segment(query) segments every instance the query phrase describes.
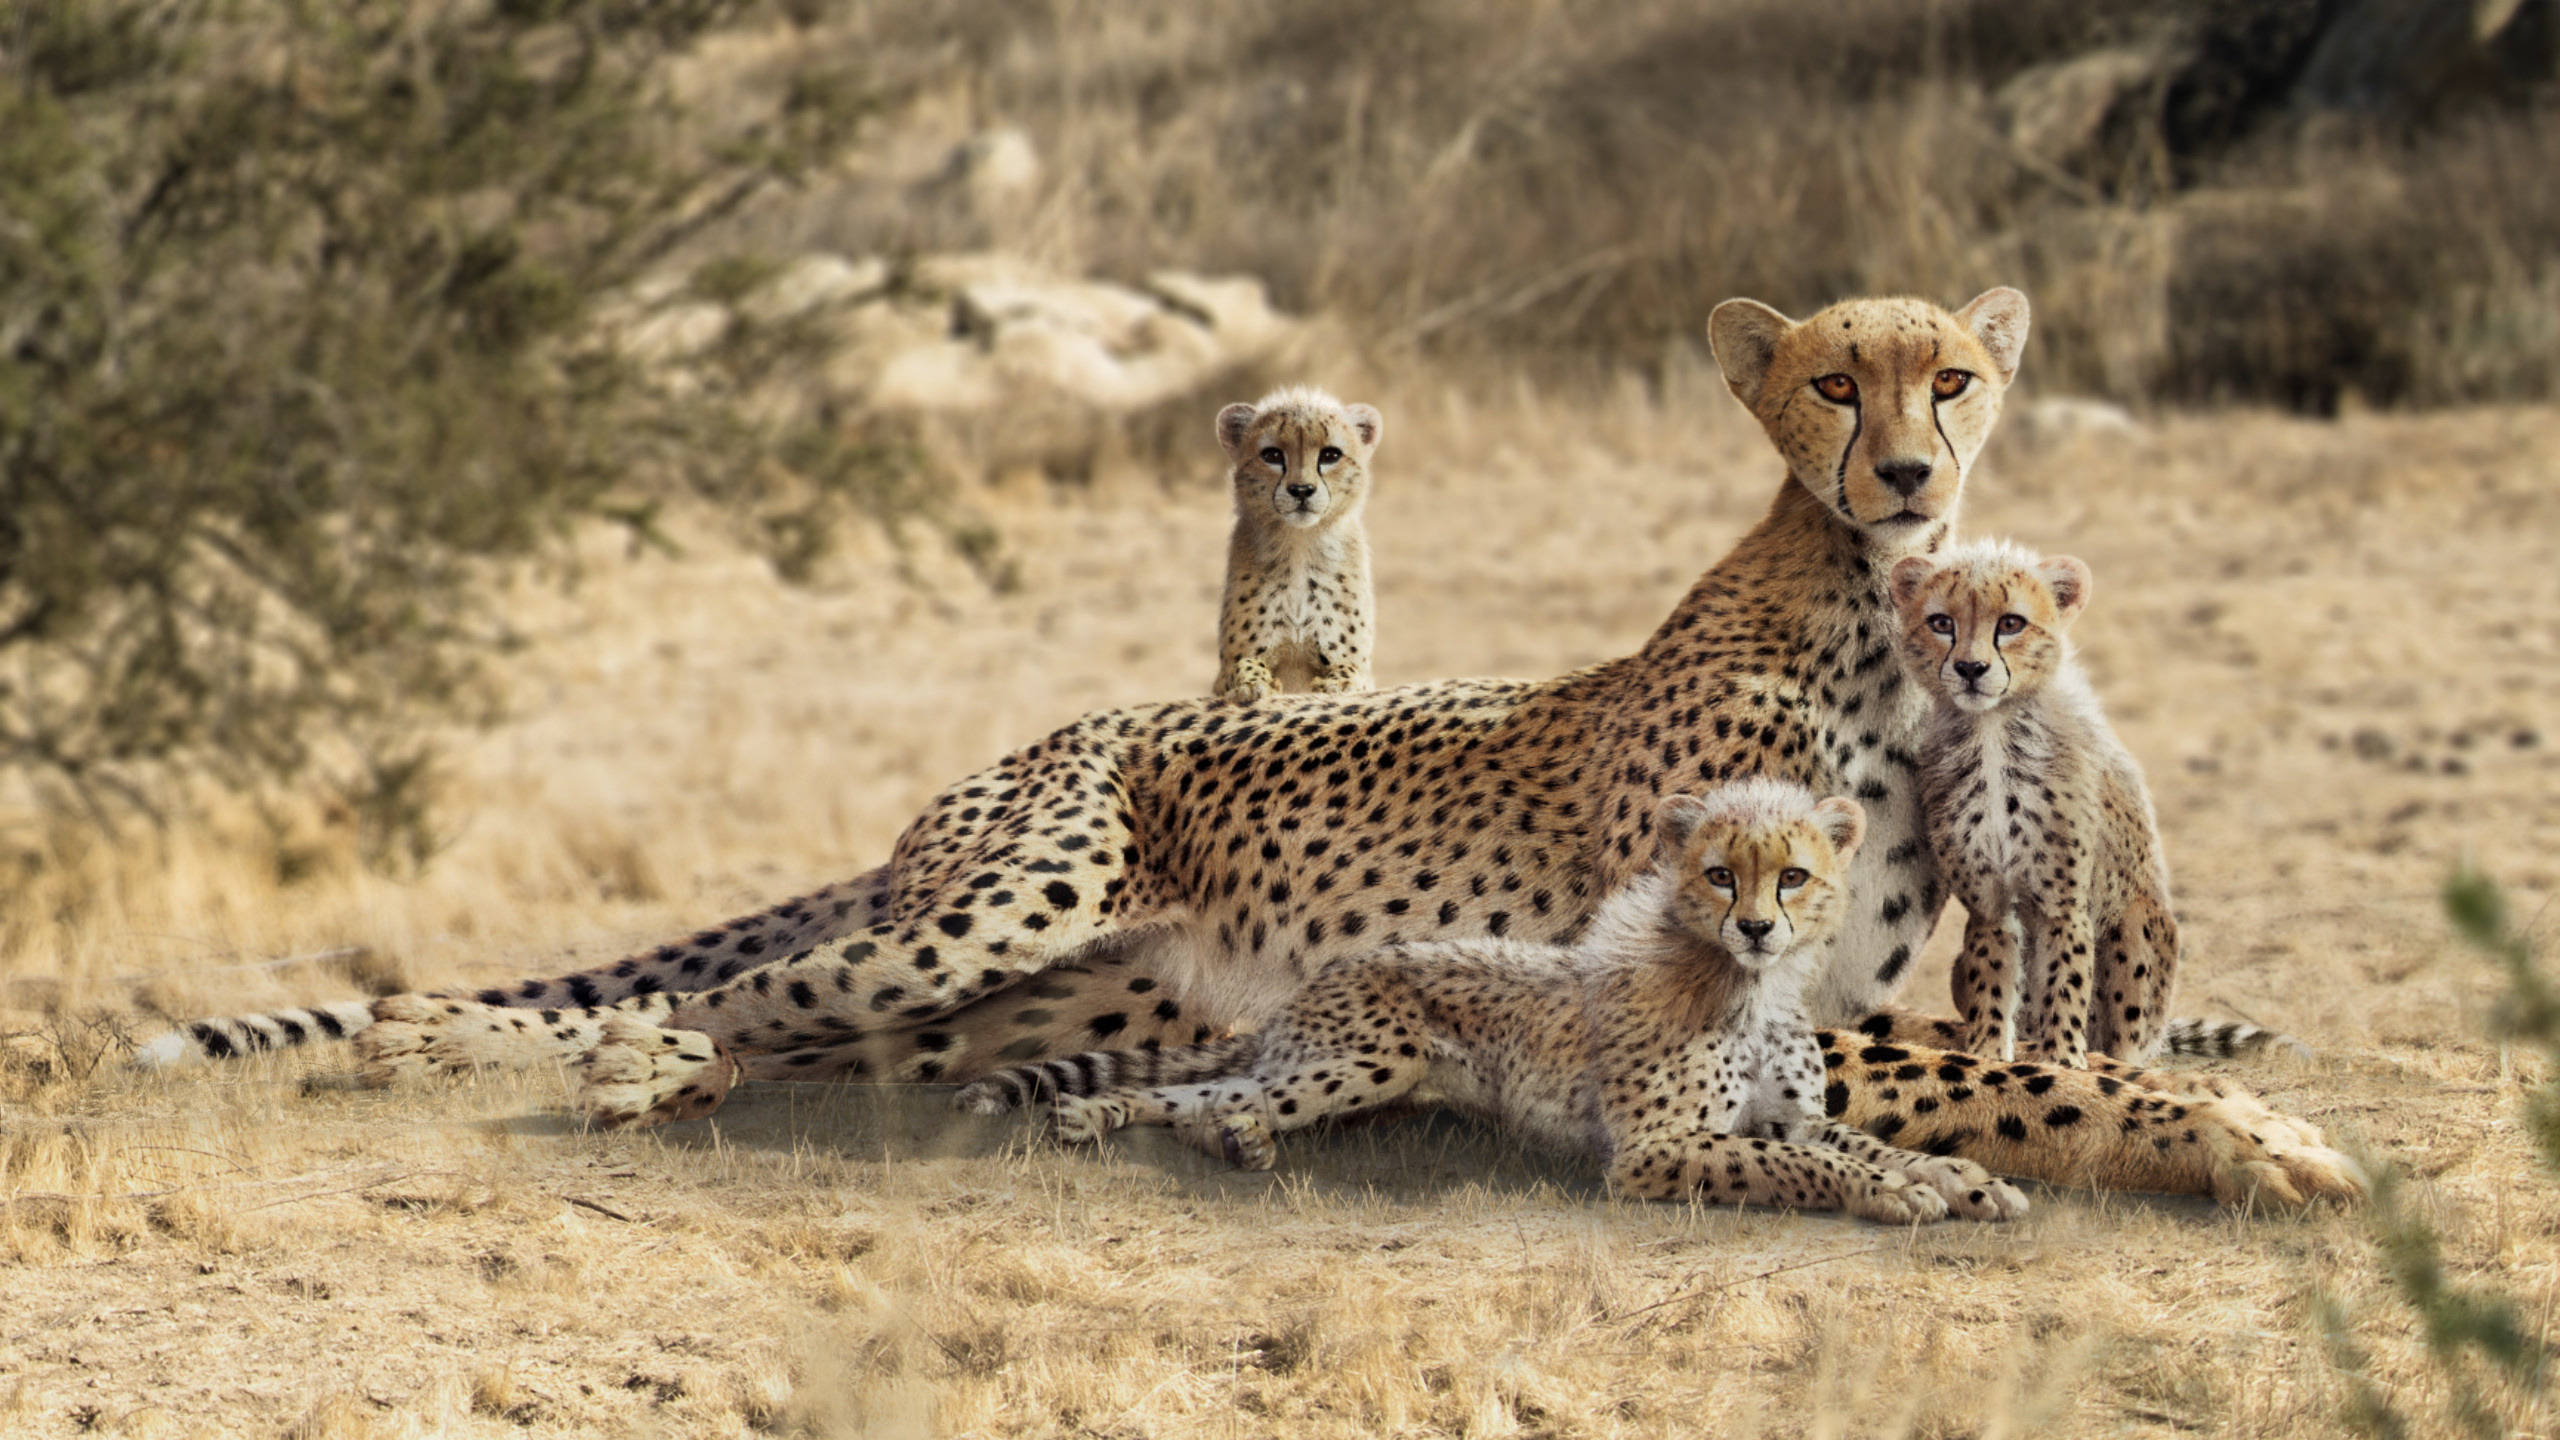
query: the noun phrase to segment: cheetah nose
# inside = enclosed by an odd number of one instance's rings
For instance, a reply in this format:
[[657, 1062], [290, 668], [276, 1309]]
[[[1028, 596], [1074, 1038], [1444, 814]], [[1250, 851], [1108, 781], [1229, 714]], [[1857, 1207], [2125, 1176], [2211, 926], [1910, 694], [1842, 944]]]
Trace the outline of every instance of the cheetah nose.
[[1979, 678], [1986, 673], [1989, 667], [1988, 662], [1975, 660], [1954, 661], [1952, 667], [1960, 677], [1969, 681]]
[[1292, 497], [1301, 500], [1306, 500], [1314, 495], [1316, 488], [1313, 484], [1292, 484], [1286, 487], [1286, 493]]
[[1738, 919], [1735, 923], [1738, 930], [1747, 938], [1756, 941], [1768, 935], [1774, 929], [1774, 920], [1763, 920]]
[[1905, 459], [1879, 463], [1875, 468], [1876, 474], [1887, 486], [1906, 499], [1914, 495], [1927, 484], [1933, 472], [1933, 465], [1925, 460]]

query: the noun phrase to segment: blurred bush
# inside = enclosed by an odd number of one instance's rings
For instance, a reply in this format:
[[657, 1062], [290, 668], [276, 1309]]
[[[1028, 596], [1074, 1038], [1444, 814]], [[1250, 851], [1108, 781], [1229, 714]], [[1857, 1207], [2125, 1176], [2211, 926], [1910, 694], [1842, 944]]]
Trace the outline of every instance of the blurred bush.
[[433, 846], [422, 721], [474, 701], [472, 658], [505, 632], [479, 603], [488, 564], [528, 554], [579, 514], [607, 513], [644, 531], [668, 484], [735, 500], [770, 489], [770, 469], [807, 471], [813, 495], [778, 539], [786, 563], [824, 544], [831, 494], [879, 512], [905, 505], [894, 444], [839, 439], [822, 416], [785, 429], [751, 424], [710, 395], [685, 405], [637, 387], [631, 363], [588, 337], [590, 312], [694, 230], [842, 140], [844, 105], [801, 100], [718, 151], [687, 143], [664, 96], [663, 61], [736, 13], [718, 0], [500, 0], [487, 4], [348, 0], [27, 0], [0, 26], [0, 768], [100, 820], [169, 803], [172, 775], [206, 775], [239, 789], [317, 778], [339, 791], [373, 860], [415, 866]]
[[[1277, 365], [1261, 299], [1198, 272], [1258, 276], [1282, 310], [1332, 317], [1373, 366], [1458, 362], [1565, 377], [1651, 370], [1699, 348], [1706, 311], [1738, 292], [1802, 313], [1847, 293], [2028, 287], [2039, 311], [2032, 385], [2129, 401], [2424, 404], [2551, 397], [2560, 373], [2560, 131], [2554, 131], [2560, 0], [1241, 0], [892, 0], [858, 8], [763, 0], [19, 0], [0, 25], [0, 770], [94, 816], [165, 803], [173, 773], [251, 788], [326, 772], [381, 859], [413, 864], [432, 847], [421, 717], [474, 702], [471, 659], [505, 631], [478, 603], [488, 573], [586, 515], [619, 520], [652, 544], [670, 496], [706, 497], [796, 579], [818, 570], [848, 521], [937, 530], [993, 580], [1011, 572], [947, 479], [974, 463], [1081, 475], [1099, 454], [1169, 469], [1207, 462], [1191, 412], [1241, 393], [1234, 368], [1161, 381], [1184, 355]], [[1163, 396], [1057, 416], [992, 392], [975, 422], [893, 400], [885, 377], [921, 373], [892, 347], [933, 345], [950, 376], [1067, 373]], [[1119, 281], [1024, 319], [970, 307], [1017, 260], [1037, 275]]]

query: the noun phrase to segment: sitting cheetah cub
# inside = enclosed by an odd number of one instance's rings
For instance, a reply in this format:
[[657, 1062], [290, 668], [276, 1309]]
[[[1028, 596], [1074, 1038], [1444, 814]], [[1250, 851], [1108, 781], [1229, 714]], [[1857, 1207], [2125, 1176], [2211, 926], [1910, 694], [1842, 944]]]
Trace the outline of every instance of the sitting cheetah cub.
[[1172, 1051], [1094, 1053], [993, 1073], [961, 1091], [960, 1105], [990, 1113], [1050, 1092], [1061, 1137], [1088, 1140], [1130, 1123], [1173, 1124], [1203, 1148], [1253, 1170], [1272, 1166], [1275, 1133], [1396, 1102], [1450, 1105], [1563, 1151], [1597, 1155], [1614, 1190], [1630, 1196], [1842, 1210], [1887, 1223], [2020, 1215], [2025, 1197], [1972, 1162], [1896, 1149], [1824, 1116], [1825, 1070], [1801, 998], [1843, 908], [1848, 863], [1866, 823], [1855, 800], [1815, 800], [1796, 784], [1755, 778], [1659, 804], [1655, 864], [1609, 898], [1572, 947], [1488, 940], [1393, 945], [1330, 963], [1264, 1032]]
[[2004, 1060], [2035, 1058], [2082, 1067], [2089, 1051], [2139, 1060], [2161, 1039], [2179, 957], [2179, 937], [2151, 803], [2138, 765], [2110, 728], [2083, 671], [2072, 661], [2067, 632], [2091, 597], [2091, 571], [2075, 557], [2042, 558], [2008, 541], [1975, 541], [1933, 557], [1906, 556], [1889, 572], [1906, 670], [1936, 701], [1921, 764], [1924, 814], [1933, 852], [1969, 919], [1952, 989], [1972, 1052]]
[[1219, 669], [1214, 695], [1251, 702], [1276, 693], [1363, 691], [1372, 688], [1373, 601], [1369, 554], [1361, 514], [1369, 489], [1368, 463], [1383, 433], [1382, 415], [1371, 405], [1343, 403], [1318, 389], [1291, 387], [1273, 391], [1254, 404], [1230, 404], [1217, 417], [1217, 436], [1230, 461], [1236, 508], [1221, 612]]

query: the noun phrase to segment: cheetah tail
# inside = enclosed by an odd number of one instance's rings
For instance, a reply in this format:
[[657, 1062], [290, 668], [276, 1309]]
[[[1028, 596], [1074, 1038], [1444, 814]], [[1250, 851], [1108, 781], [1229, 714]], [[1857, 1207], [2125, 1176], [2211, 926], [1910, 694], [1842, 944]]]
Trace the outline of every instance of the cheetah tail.
[[994, 1071], [965, 1086], [955, 1098], [955, 1108], [993, 1116], [1037, 1100], [1061, 1095], [1088, 1096], [1114, 1089], [1189, 1083], [1233, 1074], [1252, 1063], [1261, 1050], [1258, 1036], [1246, 1035], [1172, 1049], [1091, 1052]]
[[2310, 1047], [2292, 1037], [2244, 1022], [2212, 1022], [2195, 1019], [2172, 1019], [2167, 1025], [2155, 1052], [2162, 1055], [2181, 1055], [2211, 1058], [2229, 1058], [2281, 1046], [2305, 1061], [2314, 1057]]
[[259, 1052], [292, 1048], [316, 1041], [350, 1038], [373, 1023], [375, 1017], [371, 1001], [342, 1001], [306, 1008], [291, 1008], [247, 1015], [198, 1019], [149, 1041], [136, 1048], [131, 1062], [140, 1069], [164, 1069], [199, 1060], [222, 1060]]

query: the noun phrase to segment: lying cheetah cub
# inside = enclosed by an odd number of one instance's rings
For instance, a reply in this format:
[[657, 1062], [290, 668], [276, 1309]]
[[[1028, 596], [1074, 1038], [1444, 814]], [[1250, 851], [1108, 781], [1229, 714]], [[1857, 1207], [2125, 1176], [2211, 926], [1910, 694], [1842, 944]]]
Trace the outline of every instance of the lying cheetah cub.
[[2068, 629], [2090, 600], [2090, 569], [2072, 556], [2043, 558], [2007, 541], [1974, 541], [1933, 557], [1906, 556], [1889, 573], [1906, 669], [1935, 700], [1921, 769], [1924, 815], [1933, 852], [1969, 919], [1952, 989], [1972, 1053], [2007, 1060], [2026, 1057], [2082, 1067], [2090, 1050], [2128, 1061], [2142, 1058], [2161, 1039], [2179, 956], [2179, 935], [2150, 799], [2139, 766], [2114, 734], [2068, 645]]
[[960, 1105], [990, 1113], [1050, 1092], [1061, 1137], [1091, 1140], [1129, 1123], [1174, 1124], [1203, 1148], [1253, 1170], [1272, 1166], [1275, 1133], [1394, 1103], [1441, 1103], [1502, 1125], [1548, 1147], [1599, 1156], [1615, 1191], [1635, 1196], [1842, 1210], [1892, 1224], [1965, 1215], [2000, 1220], [2024, 1212], [2025, 1197], [1972, 1162], [1895, 1149], [1823, 1115], [1824, 1068], [1801, 999], [1845, 902], [1845, 875], [1866, 823], [1855, 800], [1820, 801], [1793, 783], [1753, 778], [1720, 788], [1706, 799], [1672, 795], [1656, 811], [1656, 863], [1609, 898], [1572, 947], [1485, 940], [1395, 945], [1333, 962], [1262, 1033], [1166, 1052], [1101, 1052], [993, 1073], [961, 1091]]
[[1373, 601], [1369, 553], [1361, 516], [1369, 488], [1368, 463], [1383, 433], [1381, 413], [1367, 404], [1345, 404], [1317, 389], [1292, 387], [1273, 391], [1254, 404], [1230, 404], [1217, 417], [1217, 436], [1230, 461], [1236, 508], [1221, 614], [1217, 696], [1250, 701], [1277, 693], [1362, 691], [1372, 689]]

